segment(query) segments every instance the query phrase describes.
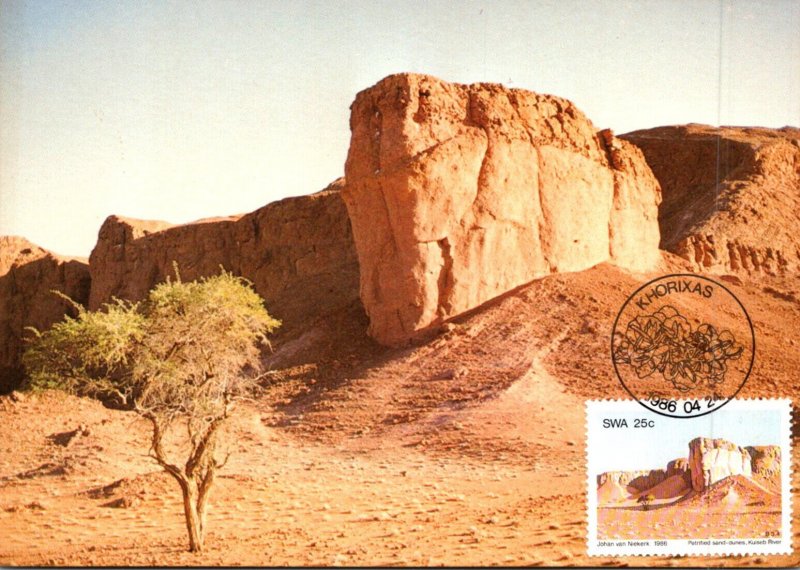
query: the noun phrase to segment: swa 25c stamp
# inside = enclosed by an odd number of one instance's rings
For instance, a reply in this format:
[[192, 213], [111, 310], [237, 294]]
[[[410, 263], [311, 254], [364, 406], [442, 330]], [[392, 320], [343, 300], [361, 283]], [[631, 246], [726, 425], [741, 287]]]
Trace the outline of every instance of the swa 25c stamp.
[[791, 400], [734, 400], [714, 414], [678, 419], [646, 413], [635, 401], [587, 401], [588, 507], [588, 554], [597, 556], [675, 555], [790, 554], [792, 549], [790, 476], [791, 462]]

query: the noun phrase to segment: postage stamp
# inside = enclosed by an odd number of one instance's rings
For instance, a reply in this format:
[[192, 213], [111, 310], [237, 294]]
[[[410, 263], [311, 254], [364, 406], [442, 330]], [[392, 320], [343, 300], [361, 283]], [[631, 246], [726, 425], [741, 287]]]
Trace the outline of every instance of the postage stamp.
[[755, 335], [751, 320], [743, 304], [725, 285], [704, 276], [688, 274], [674, 274], [660, 277], [645, 284], [631, 294], [621, 308], [614, 323], [611, 341], [611, 351], [614, 369], [622, 385], [634, 399], [653, 412], [666, 416], [686, 418], [709, 414], [721, 408], [741, 390], [751, 371], [755, 356]]
[[648, 413], [635, 401], [587, 401], [588, 517], [588, 554], [597, 556], [636, 555], [703, 555], [788, 554], [792, 552], [790, 475], [791, 465], [791, 404], [789, 399], [736, 400], [712, 414], [680, 419]]

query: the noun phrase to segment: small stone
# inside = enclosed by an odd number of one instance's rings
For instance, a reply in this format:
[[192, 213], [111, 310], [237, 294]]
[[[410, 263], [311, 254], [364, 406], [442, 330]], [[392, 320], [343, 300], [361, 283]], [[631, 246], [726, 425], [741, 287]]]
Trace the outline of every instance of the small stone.
[[19, 391], [12, 391], [9, 395], [9, 399], [13, 402], [18, 403], [23, 402], [27, 399], [26, 395]]

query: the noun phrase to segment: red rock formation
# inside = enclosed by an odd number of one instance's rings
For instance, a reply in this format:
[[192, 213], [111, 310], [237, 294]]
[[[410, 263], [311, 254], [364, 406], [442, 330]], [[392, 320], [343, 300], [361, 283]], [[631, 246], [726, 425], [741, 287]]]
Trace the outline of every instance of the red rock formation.
[[597, 481], [599, 487], [609, 482], [624, 489], [627, 488], [634, 492], [639, 492], [647, 490], [663, 482], [668, 476], [663, 469], [656, 469], [652, 470], [630, 471], [619, 471], [605, 472], [599, 475]]
[[687, 488], [691, 486], [691, 478], [688, 461], [685, 457], [668, 462], [666, 469], [641, 470], [633, 471], [617, 471], [605, 472], [597, 476], [598, 488], [606, 486], [612, 489], [625, 489], [631, 495], [644, 492], [660, 486], [666, 481], [672, 480], [668, 487], [675, 488], [679, 487], [674, 481], [681, 478]]
[[87, 302], [89, 293], [89, 273], [87, 264], [81, 260], [58, 257], [23, 238], [11, 236], [0, 237], [0, 393], [5, 393], [17, 387], [22, 380], [23, 374], [20, 359], [24, 346], [23, 342], [25, 327], [31, 326], [43, 330], [60, 320], [70, 308], [68, 303], [51, 292], [60, 291], [83, 305]]
[[370, 317], [370, 334], [383, 344], [402, 344], [429, 327], [533, 279], [552, 272], [581, 270], [610, 259], [623, 267], [645, 271], [657, 261], [658, 230], [656, 220], [660, 190], [638, 149], [608, 132], [598, 133], [589, 120], [567, 100], [489, 84], [456, 85], [423, 75], [393, 75], [357, 95], [351, 109], [351, 142], [345, 170], [348, 183], [343, 193], [351, 218], [361, 269], [361, 298]]
[[747, 450], [725, 440], [697, 437], [689, 443], [689, 463], [691, 474], [692, 486], [694, 490], [700, 492], [718, 481], [734, 475], [743, 475], [749, 478], [752, 474], [751, 457]]
[[684, 479], [687, 485], [691, 485], [691, 474], [689, 462], [687, 458], [679, 458], [669, 462], [666, 469], [666, 477], [669, 478], [678, 475]]
[[779, 446], [748, 446], [746, 449], [752, 458], [751, 465], [753, 473], [759, 475], [766, 477], [773, 477], [780, 474], [781, 466], [781, 450]]
[[269, 311], [288, 326], [352, 303], [358, 298], [358, 266], [347, 213], [338, 191], [344, 182], [340, 179], [323, 191], [313, 195], [282, 200], [243, 216], [200, 221], [180, 226], [171, 226], [162, 222], [147, 222], [110, 216], [99, 231], [98, 242], [90, 257], [92, 287], [89, 305], [92, 310], [114, 297], [132, 300], [141, 300], [153, 286], [173, 274], [173, 263], [177, 261], [182, 279], [189, 280], [218, 273], [221, 266], [252, 281], [255, 289], [265, 300]]
[[693, 263], [698, 271], [778, 274], [797, 271], [800, 266], [800, 219], [796, 216], [800, 208], [800, 129], [787, 127], [779, 129], [723, 127], [717, 128], [700, 125], [686, 125], [638, 131], [621, 136], [640, 147], [662, 187], [663, 199], [660, 209], [661, 247], [679, 255]]
[[754, 473], [769, 479], [780, 473], [781, 452], [778, 446], [739, 447], [725, 440], [697, 437], [689, 443], [689, 457], [671, 460], [665, 469], [630, 471], [614, 471], [601, 473], [597, 477], [598, 488], [608, 488], [606, 494], [620, 494], [608, 492], [610, 490], [622, 490], [632, 495], [658, 488], [666, 481], [671, 481], [667, 486], [674, 491], [680, 487], [677, 481], [682, 480], [686, 488], [692, 488], [697, 492], [703, 491], [717, 482], [732, 476], [751, 477]]

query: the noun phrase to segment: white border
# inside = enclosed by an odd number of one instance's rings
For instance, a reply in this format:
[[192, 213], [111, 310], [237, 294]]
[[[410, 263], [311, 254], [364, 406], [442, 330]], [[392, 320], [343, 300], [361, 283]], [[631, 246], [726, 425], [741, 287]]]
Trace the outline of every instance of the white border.
[[[710, 539], [697, 540], [675, 539], [660, 540], [650, 537], [639, 540], [628, 540], [614, 539], [601, 541], [597, 539], [597, 477], [599, 471], [593, 468], [591, 451], [594, 433], [602, 423], [601, 419], [604, 414], [642, 411], [649, 416], [670, 422], [705, 421], [705, 416], [694, 418], [672, 418], [648, 413], [634, 400], [586, 401], [587, 451], [587, 507], [588, 525], [587, 548], [589, 556], [637, 556], [716, 555], [776, 555], [792, 553], [791, 512], [792, 502], [790, 481], [792, 467], [791, 440], [791, 399], [762, 399], [758, 400], [732, 400], [726, 406], [725, 410], [774, 410], [780, 413], [781, 482], [782, 514], [780, 537], [771, 539], [760, 537], [742, 537], [734, 539]], [[747, 442], [734, 442], [738, 444], [747, 444]]]

